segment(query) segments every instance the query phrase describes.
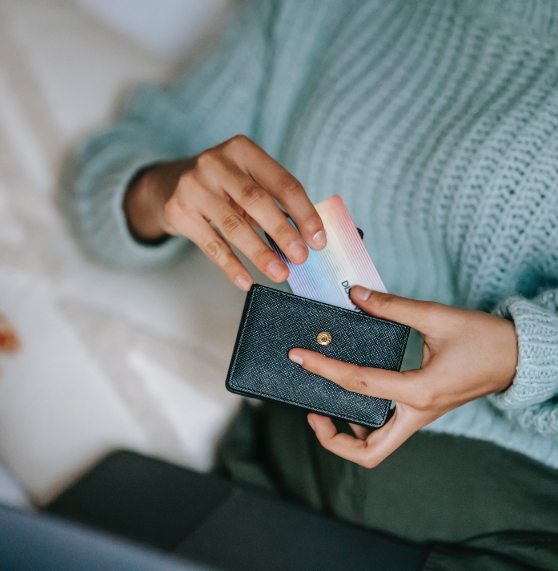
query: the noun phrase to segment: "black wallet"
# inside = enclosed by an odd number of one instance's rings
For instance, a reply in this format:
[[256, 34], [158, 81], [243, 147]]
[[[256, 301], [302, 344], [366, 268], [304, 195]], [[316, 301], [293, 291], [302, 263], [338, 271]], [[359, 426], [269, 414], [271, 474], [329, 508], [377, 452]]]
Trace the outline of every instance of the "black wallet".
[[248, 293], [225, 386], [229, 391], [246, 396], [288, 404], [328, 416], [374, 428], [382, 427], [387, 420], [391, 401], [351, 392], [322, 377], [307, 371], [287, 358], [289, 350], [296, 347], [317, 351], [329, 357], [358, 365], [399, 371], [401, 365], [409, 333], [409, 327], [362, 313], [315, 301], [260, 285], [254, 284]]

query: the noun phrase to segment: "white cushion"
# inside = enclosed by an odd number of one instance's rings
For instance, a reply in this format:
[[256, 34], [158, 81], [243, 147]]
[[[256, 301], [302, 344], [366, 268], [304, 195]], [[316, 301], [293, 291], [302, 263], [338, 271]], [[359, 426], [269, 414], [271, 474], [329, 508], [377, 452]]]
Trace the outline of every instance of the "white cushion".
[[0, 467], [0, 504], [8, 505], [19, 508], [31, 508], [28, 496], [15, 479], [1, 464]]
[[202, 34], [207, 33], [220, 25], [229, 3], [229, 0], [77, 0], [78, 4], [89, 10], [101, 19], [145, 47], [167, 57], [179, 57], [194, 46]]
[[64, 0], [0, 0], [0, 311], [9, 317], [21, 337], [22, 349], [16, 355], [0, 358], [0, 459], [38, 503], [47, 502], [107, 452], [118, 447], [131, 448], [201, 469], [209, 467], [214, 444], [238, 401], [223, 388], [244, 297], [198, 252], [164, 275], [138, 275], [107, 269], [85, 259], [53, 203], [63, 153], [88, 130], [109, 120], [117, 100], [126, 89], [140, 80], [159, 81], [166, 77], [174, 62], [135, 44], [75, 4]]

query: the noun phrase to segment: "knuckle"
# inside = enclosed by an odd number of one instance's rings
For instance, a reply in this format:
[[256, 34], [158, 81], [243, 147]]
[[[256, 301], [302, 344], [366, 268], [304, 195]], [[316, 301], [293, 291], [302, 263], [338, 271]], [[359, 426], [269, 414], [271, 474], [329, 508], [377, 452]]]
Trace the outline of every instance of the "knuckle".
[[165, 220], [170, 224], [174, 226], [177, 222], [185, 216], [188, 211], [188, 208], [186, 204], [184, 199], [179, 195], [174, 195], [164, 204], [163, 211]]
[[390, 307], [397, 301], [397, 296], [390, 294], [379, 293], [373, 291], [369, 299], [369, 303], [373, 304], [378, 310], [383, 311], [389, 311]]
[[229, 139], [226, 143], [226, 146], [233, 150], [246, 146], [250, 141], [245, 135], [241, 134], [237, 134]]
[[226, 253], [225, 256], [225, 261], [221, 265], [222, 270], [224, 271], [226, 275], [233, 275], [237, 274], [239, 266], [238, 261], [232, 253]]
[[218, 240], [212, 240], [204, 245], [203, 248], [204, 253], [212, 260], [217, 260], [221, 255], [223, 251], [223, 244]]
[[185, 189], [189, 189], [197, 182], [195, 173], [193, 169], [188, 169], [180, 174], [178, 185], [181, 188]]
[[267, 248], [259, 248], [259, 249], [255, 251], [253, 255], [253, 259], [254, 263], [258, 266], [265, 266], [265, 262], [268, 257], [270, 252]]
[[218, 160], [215, 149], [209, 149], [200, 153], [197, 158], [196, 163], [196, 167], [204, 170], [212, 168]]
[[307, 227], [317, 228], [321, 228], [323, 227], [321, 219], [318, 213], [314, 212], [310, 214], [303, 220], [303, 224]]
[[262, 188], [255, 184], [245, 184], [242, 189], [242, 201], [245, 206], [249, 207], [254, 205], [264, 200], [266, 195]]
[[288, 235], [292, 233], [294, 229], [292, 225], [290, 223], [286, 222], [287, 223], [281, 223], [276, 229], [274, 233], [277, 238], [280, 238], [284, 236], [284, 235]]
[[275, 255], [268, 248], [264, 246], [263, 248], [259, 248], [255, 250], [251, 257], [252, 261], [261, 271], [266, 272], [267, 270], [267, 265], [274, 259]]
[[243, 220], [239, 215], [235, 213], [231, 213], [224, 218], [222, 222], [222, 226], [223, 230], [227, 235], [232, 236], [237, 234], [242, 228], [243, 224]]
[[284, 176], [278, 181], [278, 185], [281, 190], [281, 195], [287, 199], [295, 197], [304, 192], [302, 185], [291, 175], [289, 174]]

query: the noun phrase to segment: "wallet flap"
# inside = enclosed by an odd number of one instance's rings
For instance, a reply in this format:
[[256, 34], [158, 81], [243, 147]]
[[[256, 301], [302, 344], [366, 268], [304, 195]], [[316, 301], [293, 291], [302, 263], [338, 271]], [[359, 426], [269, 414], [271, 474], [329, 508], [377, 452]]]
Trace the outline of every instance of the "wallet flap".
[[409, 332], [406, 326], [357, 312], [318, 302], [255, 284], [248, 294], [226, 383], [229, 391], [249, 396], [280, 402], [371, 427], [381, 427], [386, 421], [391, 401], [347, 391], [336, 384], [304, 369], [287, 358], [289, 350], [296, 347], [317, 351], [329, 357], [362, 366], [399, 370], [401, 365]]

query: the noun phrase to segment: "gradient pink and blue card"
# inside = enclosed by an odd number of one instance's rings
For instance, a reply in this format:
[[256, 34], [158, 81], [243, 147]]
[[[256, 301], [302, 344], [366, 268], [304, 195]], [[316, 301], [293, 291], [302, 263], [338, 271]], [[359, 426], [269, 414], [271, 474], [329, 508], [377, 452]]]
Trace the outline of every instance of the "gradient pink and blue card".
[[357, 309], [350, 299], [349, 292], [352, 286], [359, 285], [378, 291], [387, 292], [385, 287], [341, 197], [335, 195], [315, 205], [315, 207], [322, 219], [327, 234], [327, 246], [322, 250], [316, 251], [309, 248], [309, 256], [305, 263], [298, 265], [292, 263], [268, 236], [270, 245], [289, 268], [288, 284], [295, 295], [349, 309]]

